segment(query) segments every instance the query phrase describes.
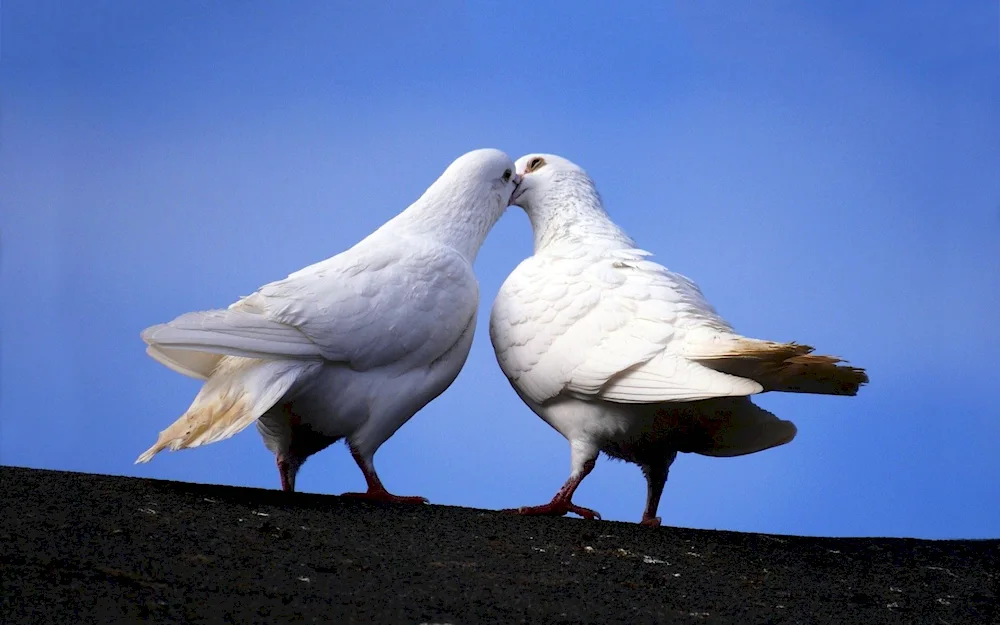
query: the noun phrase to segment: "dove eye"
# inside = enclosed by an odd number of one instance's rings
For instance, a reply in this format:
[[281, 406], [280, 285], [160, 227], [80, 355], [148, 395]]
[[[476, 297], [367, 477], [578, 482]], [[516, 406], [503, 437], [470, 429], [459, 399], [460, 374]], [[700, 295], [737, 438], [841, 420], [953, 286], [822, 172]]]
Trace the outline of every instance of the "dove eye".
[[510, 181], [512, 174], [512, 170], [510, 169], [506, 169], [502, 177], [503, 182], [506, 183]]
[[536, 157], [531, 159], [527, 165], [526, 172], [527, 173], [535, 171], [541, 168], [545, 164], [545, 160], [540, 157]]

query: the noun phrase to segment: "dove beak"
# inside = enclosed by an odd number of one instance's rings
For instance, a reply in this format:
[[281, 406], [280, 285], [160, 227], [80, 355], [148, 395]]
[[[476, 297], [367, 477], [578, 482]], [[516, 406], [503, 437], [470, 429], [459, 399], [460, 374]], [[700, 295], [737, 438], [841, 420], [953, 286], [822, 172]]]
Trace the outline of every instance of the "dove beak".
[[510, 200], [510, 204], [516, 204], [518, 199], [522, 194], [525, 189], [522, 185], [524, 179], [523, 176], [515, 175], [516, 186]]

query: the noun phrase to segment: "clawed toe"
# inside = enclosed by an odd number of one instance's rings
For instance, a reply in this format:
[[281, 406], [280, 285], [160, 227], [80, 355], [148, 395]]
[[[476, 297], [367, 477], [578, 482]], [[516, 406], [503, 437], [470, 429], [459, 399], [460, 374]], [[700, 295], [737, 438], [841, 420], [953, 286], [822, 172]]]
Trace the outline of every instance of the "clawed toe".
[[341, 496], [348, 498], [387, 503], [412, 504], [426, 504], [430, 502], [427, 498], [419, 496], [402, 496], [394, 495], [385, 491], [370, 491], [366, 492], [355, 492], [345, 493]]
[[515, 509], [506, 509], [502, 511], [508, 513], [512, 513], [529, 516], [563, 516], [570, 512], [574, 513], [588, 520], [600, 520], [601, 516], [596, 511], [578, 506], [570, 502], [560, 501], [555, 501], [547, 504], [536, 506], [528, 506]]
[[588, 520], [601, 520], [601, 515], [597, 512], [593, 510], [577, 506], [573, 504], [569, 504], [568, 511], [576, 514]]

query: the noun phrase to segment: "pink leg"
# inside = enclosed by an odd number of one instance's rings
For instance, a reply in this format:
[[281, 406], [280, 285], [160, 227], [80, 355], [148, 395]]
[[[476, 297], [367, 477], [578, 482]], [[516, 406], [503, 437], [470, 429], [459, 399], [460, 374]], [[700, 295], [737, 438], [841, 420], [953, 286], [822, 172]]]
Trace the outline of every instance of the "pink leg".
[[382, 484], [372, 464], [364, 459], [352, 447], [351, 451], [352, 456], [365, 477], [368, 487], [368, 492], [359, 492], [345, 493], [341, 496], [365, 499], [372, 501], [413, 504], [428, 503], [426, 498], [418, 496], [399, 496], [389, 493]]
[[277, 455], [276, 463], [278, 468], [281, 485], [282, 490], [286, 492], [294, 492], [295, 480], [297, 469], [292, 463]]
[[[282, 491], [287, 492], [294, 492], [295, 488], [295, 480], [299, 465], [291, 462], [281, 454], [276, 454], [276, 460]], [[290, 444], [293, 437], [294, 439], [295, 428], [300, 424], [300, 418], [292, 413], [290, 403], [285, 403], [282, 407], [283, 412], [289, 421], [290, 426]]]
[[662, 460], [649, 464], [642, 464], [641, 468], [647, 481], [647, 499], [640, 525], [651, 527], [660, 527], [661, 519], [656, 515], [664, 487], [668, 477], [669, 469], [676, 458], [678, 452], [672, 452]]
[[595, 465], [595, 460], [591, 459], [583, 464], [582, 471], [575, 475], [571, 475], [567, 481], [548, 504], [526, 507], [504, 511], [525, 515], [562, 516], [570, 512], [574, 513], [586, 519], [601, 519], [600, 514], [593, 510], [581, 507], [572, 503], [572, 497], [582, 480], [592, 471]]
[[651, 527], [660, 527], [661, 520], [656, 514], [667, 476], [667, 467], [660, 465], [646, 466], [642, 466], [647, 480], [647, 500], [640, 525]]

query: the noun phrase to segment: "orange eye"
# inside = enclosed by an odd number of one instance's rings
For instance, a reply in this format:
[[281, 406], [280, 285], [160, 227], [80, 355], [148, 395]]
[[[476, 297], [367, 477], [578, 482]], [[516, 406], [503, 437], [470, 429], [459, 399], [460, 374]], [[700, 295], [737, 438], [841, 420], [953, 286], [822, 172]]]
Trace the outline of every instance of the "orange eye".
[[545, 160], [540, 157], [535, 157], [528, 162], [525, 172], [528, 173], [535, 171], [541, 168], [545, 164]]

